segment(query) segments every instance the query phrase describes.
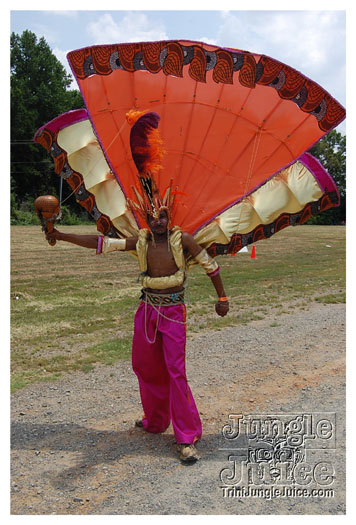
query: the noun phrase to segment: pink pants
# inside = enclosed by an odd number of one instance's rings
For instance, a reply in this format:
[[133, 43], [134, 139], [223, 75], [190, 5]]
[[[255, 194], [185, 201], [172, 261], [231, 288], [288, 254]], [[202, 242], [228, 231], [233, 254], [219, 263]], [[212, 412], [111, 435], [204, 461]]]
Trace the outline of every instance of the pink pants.
[[[202, 429], [200, 417], [186, 377], [185, 357], [186, 328], [184, 323], [186, 315], [186, 308], [183, 304], [168, 306], [152, 306], [141, 302], [135, 315], [134, 332], [132, 352], [132, 363], [133, 369], [138, 378], [142, 405], [144, 413], [143, 422], [144, 427], [147, 431], [155, 433], [165, 432], [171, 421], [177, 443], [193, 443], [201, 437]], [[164, 317], [158, 315], [159, 309]]]

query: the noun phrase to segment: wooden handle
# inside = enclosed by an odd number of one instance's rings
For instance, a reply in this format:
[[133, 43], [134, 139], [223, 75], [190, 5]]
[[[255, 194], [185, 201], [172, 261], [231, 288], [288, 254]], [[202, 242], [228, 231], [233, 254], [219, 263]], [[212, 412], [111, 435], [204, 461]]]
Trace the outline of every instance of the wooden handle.
[[[46, 221], [46, 232], [49, 233], [53, 232], [54, 226], [52, 221]], [[52, 246], [54, 246], [56, 244], [56, 240], [54, 239], [50, 239], [52, 240], [48, 240], [48, 243]]]

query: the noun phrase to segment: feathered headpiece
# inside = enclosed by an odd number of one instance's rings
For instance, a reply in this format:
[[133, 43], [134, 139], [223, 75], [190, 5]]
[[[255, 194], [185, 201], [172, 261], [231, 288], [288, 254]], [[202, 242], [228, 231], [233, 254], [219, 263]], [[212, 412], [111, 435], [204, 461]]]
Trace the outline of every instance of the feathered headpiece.
[[153, 112], [130, 110], [126, 115], [126, 119], [132, 127], [130, 135], [130, 144], [132, 156], [138, 171], [138, 177], [139, 185], [132, 187], [136, 197], [137, 202], [128, 199], [128, 203], [132, 211], [137, 212], [147, 221], [147, 215], [158, 218], [162, 210], [167, 212], [170, 226], [175, 195], [172, 190], [173, 178], [164, 192], [162, 197], [159, 191], [154, 176], [162, 167], [162, 159], [165, 152], [163, 146], [163, 142], [158, 130], [158, 125], [161, 118], [157, 113]]

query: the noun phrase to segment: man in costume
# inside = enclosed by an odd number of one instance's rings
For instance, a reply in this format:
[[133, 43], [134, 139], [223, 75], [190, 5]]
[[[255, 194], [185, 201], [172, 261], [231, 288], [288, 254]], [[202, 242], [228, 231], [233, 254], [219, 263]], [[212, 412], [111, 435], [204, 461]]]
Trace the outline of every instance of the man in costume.
[[220, 275], [220, 269], [216, 262], [196, 243], [191, 235], [175, 227], [173, 233], [168, 228], [168, 215], [166, 210], [161, 210], [158, 217], [147, 217], [151, 231], [144, 229], [139, 231], [139, 236], [126, 239], [115, 239], [94, 235], [80, 235], [64, 233], [55, 230], [46, 236], [48, 240], [67, 241], [83, 247], [96, 249], [98, 254], [118, 250], [127, 251], [136, 249], [141, 260], [141, 270], [146, 263], [147, 269], [143, 278], [143, 289], [140, 303], [135, 318], [132, 352], [133, 369], [138, 378], [144, 415], [141, 421], [136, 422], [136, 426], [143, 426], [147, 431], [156, 433], [165, 431], [171, 420], [181, 460], [185, 462], [194, 462], [198, 457], [194, 443], [201, 438], [202, 430], [200, 417], [187, 381], [185, 367], [186, 319], [186, 309], [184, 301], [185, 261], [188, 256], [193, 257], [205, 269], [215, 288], [218, 296], [218, 301], [215, 306], [216, 312], [219, 316], [226, 316], [229, 306]]
[[[120, 239], [105, 236], [66, 234], [56, 230], [46, 234], [47, 240], [66, 241], [83, 247], [96, 249], [97, 253], [108, 253], [114, 251], [136, 251], [140, 267], [143, 287], [141, 301], [135, 316], [132, 355], [133, 369], [138, 378], [144, 417], [135, 423], [149, 432], [157, 433], [164, 432], [172, 421], [180, 459], [187, 463], [194, 462], [199, 458], [194, 443], [201, 438], [202, 428], [199, 413], [187, 381], [185, 365], [186, 325], [186, 308], [184, 302], [184, 284], [186, 280], [187, 260], [200, 264], [205, 269], [219, 297], [214, 309], [219, 316], [224, 316], [230, 311], [220, 274], [220, 267], [196, 241], [191, 235], [170, 224], [173, 195], [168, 191], [162, 199], [155, 182], [152, 168], [158, 166], [157, 158], [152, 161], [155, 149], [152, 144], [160, 142], [154, 134], [157, 129], [158, 120], [153, 112], [136, 117], [136, 128], [130, 136], [135, 138], [138, 133], [145, 141], [137, 146], [131, 141], [133, 156], [138, 169], [142, 193], [136, 192], [138, 203], [130, 202], [132, 209], [141, 213], [149, 228], [140, 229], [138, 236]], [[147, 144], [147, 129], [151, 135], [151, 142]]]

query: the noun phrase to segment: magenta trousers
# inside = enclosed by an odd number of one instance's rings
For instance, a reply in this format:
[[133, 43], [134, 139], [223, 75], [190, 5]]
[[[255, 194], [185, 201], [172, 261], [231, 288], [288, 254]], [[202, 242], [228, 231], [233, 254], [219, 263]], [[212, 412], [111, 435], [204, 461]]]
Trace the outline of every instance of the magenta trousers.
[[[186, 327], [184, 323], [186, 318], [186, 308], [184, 304], [168, 306], [152, 306], [141, 301], [135, 316], [133, 344], [132, 349], [132, 365], [139, 382], [140, 393], [144, 416], [142, 420], [145, 429], [150, 432], [157, 433], [164, 432], [172, 421], [173, 429], [177, 443], [193, 443], [201, 437], [202, 429], [200, 417], [186, 377], [185, 360]], [[164, 317], [158, 314], [159, 309]]]

